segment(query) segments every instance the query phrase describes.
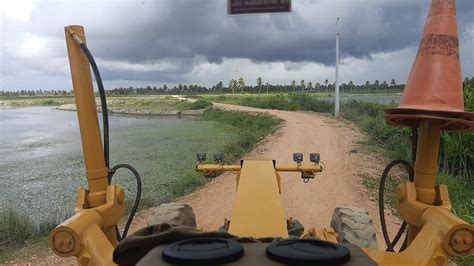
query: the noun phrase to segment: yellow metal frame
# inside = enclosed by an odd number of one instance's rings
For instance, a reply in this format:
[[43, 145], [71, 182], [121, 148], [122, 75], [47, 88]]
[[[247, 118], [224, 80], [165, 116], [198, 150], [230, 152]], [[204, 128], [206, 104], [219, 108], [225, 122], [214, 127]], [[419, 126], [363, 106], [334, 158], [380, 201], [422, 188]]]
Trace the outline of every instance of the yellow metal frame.
[[[228, 171], [239, 172], [236, 178], [236, 194], [232, 214], [228, 231], [232, 234], [244, 237], [248, 236], [257, 237], [279, 237], [284, 238], [288, 237], [287, 220], [292, 218], [286, 218], [280, 195], [281, 190], [280, 183], [280, 176], [277, 172], [300, 172], [305, 177], [314, 177], [316, 173], [322, 171], [323, 167], [320, 164], [308, 165], [297, 164], [284, 166], [276, 166], [273, 160], [244, 160], [241, 165], [205, 164], [196, 164], [196, 170], [204, 173], [204, 175], [213, 177], [222, 172]], [[317, 236], [326, 239], [330, 239], [336, 241], [334, 230], [317, 229], [312, 229], [306, 233], [305, 237]]]
[[113, 250], [117, 243], [115, 227], [124, 213], [124, 192], [122, 188], [108, 182], [108, 170], [105, 163], [104, 155], [99, 126], [95, 99], [92, 84], [90, 68], [87, 58], [78, 45], [86, 42], [83, 26], [67, 26], [65, 30], [72, 79], [84, 157], [88, 186], [88, 190], [80, 189], [78, 193], [76, 202], [75, 215], [64, 222], [53, 230], [50, 234], [48, 240], [50, 248], [59, 256], [64, 257], [75, 256], [81, 265], [114, 265], [112, 258]]
[[417, 154], [414, 169], [414, 182], [408, 182], [401, 184], [398, 190], [398, 202], [397, 209], [402, 219], [409, 224], [408, 235], [408, 247], [403, 253], [390, 253], [377, 250], [364, 250], [380, 264], [388, 264], [392, 263], [416, 265], [446, 265], [450, 256], [465, 256], [474, 254], [474, 227], [453, 214], [447, 186], [443, 184], [436, 186], [436, 178], [438, 171], [438, 160], [441, 131], [441, 123], [436, 120], [427, 119], [419, 121]]
[[[408, 247], [404, 252], [396, 253], [370, 249], [363, 250], [378, 263], [382, 265], [446, 265], [450, 256], [465, 256], [474, 254], [474, 227], [456, 216], [452, 213], [448, 190], [446, 185], [435, 185], [441, 126], [437, 121], [427, 120], [421, 120], [419, 129], [417, 155], [414, 170], [414, 182], [406, 182], [399, 187], [397, 209], [401, 216], [409, 224]], [[212, 173], [211, 177], [222, 171], [237, 171], [237, 194], [228, 232], [241, 236], [263, 236], [286, 237], [287, 233], [281, 221], [285, 218], [278, 195], [280, 190], [280, 177], [277, 171], [298, 172], [310, 174], [322, 171], [321, 166], [317, 165], [271, 166], [272, 161], [243, 161], [243, 166], [235, 165], [209, 164], [198, 164], [195, 168], [205, 174]], [[309, 228], [302, 237], [316, 237], [330, 241], [337, 242], [337, 235], [332, 228]], [[276, 207], [264, 208], [265, 203], [271, 201], [276, 203]], [[267, 231], [264, 225], [273, 228], [273, 231]], [[253, 217], [259, 217], [258, 221]], [[259, 216], [260, 212], [265, 215]]]
[[[79, 44], [86, 42], [83, 26], [70, 26], [65, 28], [68, 51], [84, 156], [88, 189], [80, 189], [76, 201], [75, 215], [54, 229], [49, 236], [49, 245], [56, 254], [63, 257], [76, 256], [81, 265], [113, 265], [112, 254], [117, 241], [114, 229], [124, 212], [124, 192], [122, 188], [108, 182], [108, 170], [105, 164], [89, 65], [87, 59], [80, 49]], [[420, 120], [414, 182], [406, 182], [399, 187], [397, 209], [402, 217], [409, 225], [409, 244], [405, 251], [397, 253], [368, 249], [363, 250], [380, 265], [446, 265], [450, 256], [459, 256], [472, 255], [474, 251], [474, 227], [452, 214], [447, 186], [443, 185], [435, 186], [441, 125], [435, 120]], [[301, 172], [303, 177], [312, 177], [324, 168], [319, 165], [274, 166], [273, 161], [265, 160], [245, 160], [241, 165], [199, 164], [195, 168], [209, 176], [214, 176], [221, 171], [237, 171], [237, 194], [228, 232], [241, 236], [264, 237], [268, 236], [287, 237], [286, 219], [279, 194], [281, 189], [279, 172]], [[316, 237], [336, 242], [337, 235], [332, 228], [309, 228], [302, 237]]]

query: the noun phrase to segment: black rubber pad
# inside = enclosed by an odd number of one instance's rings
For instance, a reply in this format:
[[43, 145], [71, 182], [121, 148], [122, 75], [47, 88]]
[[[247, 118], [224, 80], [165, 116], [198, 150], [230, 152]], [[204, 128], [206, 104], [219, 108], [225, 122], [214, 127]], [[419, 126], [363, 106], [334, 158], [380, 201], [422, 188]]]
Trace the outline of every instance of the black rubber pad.
[[227, 263], [236, 260], [242, 256], [244, 252], [242, 244], [241, 244], [234, 240], [219, 238], [194, 238], [173, 243], [163, 248], [162, 254], [162, 258], [169, 263], [176, 264], [196, 265], [197, 264], [216, 264]]
[[267, 248], [266, 251], [267, 256], [273, 260], [282, 263], [294, 265], [334, 265], [346, 263], [350, 258], [350, 254], [349, 249], [341, 245], [331, 242], [313, 239], [287, 239], [270, 244]]

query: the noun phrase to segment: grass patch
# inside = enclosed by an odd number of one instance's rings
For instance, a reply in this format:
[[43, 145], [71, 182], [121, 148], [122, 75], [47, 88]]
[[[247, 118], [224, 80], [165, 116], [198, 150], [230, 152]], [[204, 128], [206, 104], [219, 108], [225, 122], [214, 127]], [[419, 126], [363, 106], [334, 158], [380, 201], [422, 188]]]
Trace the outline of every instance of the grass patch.
[[238, 130], [238, 136], [236, 141], [225, 145], [223, 151], [226, 161], [230, 163], [234, 162], [250, 151], [256, 146], [256, 144], [266, 136], [274, 132], [278, 127], [282, 121], [281, 119], [267, 114], [255, 114], [232, 111], [228, 111], [213, 109], [209, 109], [204, 112], [203, 118], [206, 120], [218, 122], [233, 126]]
[[353, 122], [368, 135], [369, 139], [367, 144], [381, 147], [387, 154], [391, 158], [400, 158], [408, 160], [411, 160], [411, 140], [410, 142], [411, 133], [408, 128], [395, 127], [391, 127], [386, 124], [384, 109], [391, 106], [376, 103], [356, 101], [357, 100], [351, 100], [341, 106], [342, 111], [341, 115], [345, 118]]
[[266, 109], [273, 109], [293, 111], [302, 111], [329, 112], [333, 111], [333, 104], [327, 101], [318, 99], [318, 95], [306, 93], [288, 93], [290, 94], [281, 93], [279, 94], [267, 94], [251, 95], [247, 94], [225, 95], [202, 95], [206, 100], [226, 103]]
[[[280, 124], [282, 120], [273, 116], [265, 114], [253, 114], [241, 112], [219, 110], [217, 109], [209, 109], [204, 112], [203, 119], [209, 121], [221, 123], [235, 128], [238, 134], [234, 141], [224, 145], [222, 152], [223, 152], [226, 163], [233, 163], [252, 150], [261, 139], [274, 132]], [[172, 186], [173, 196], [178, 197], [194, 191], [198, 187], [203, 185], [205, 181], [201, 174], [194, 172], [187, 172], [178, 180]]]
[[325, 101], [319, 99], [313, 95], [301, 93], [295, 93], [297, 94], [281, 95], [277, 95], [265, 97], [244, 97], [241, 101], [241, 105], [249, 106], [268, 109], [274, 109], [294, 111], [303, 110], [307, 111], [322, 112], [331, 112], [333, 109], [333, 104], [329, 102]]
[[189, 109], [192, 110], [204, 109], [212, 106], [212, 103], [204, 100], [199, 100], [195, 102], [194, 102], [189, 105]]
[[0, 246], [15, 246], [24, 244], [27, 240], [36, 235], [36, 229], [32, 221], [29, 216], [17, 211], [12, 209], [8, 209], [0, 214]]
[[472, 183], [468, 180], [461, 178], [457, 178], [444, 174], [442, 174], [437, 177], [437, 184], [445, 184], [447, 185], [454, 213], [461, 218], [470, 223], [474, 225], [474, 191], [472, 188]]
[[172, 188], [173, 190], [173, 194], [177, 197], [188, 194], [194, 191], [199, 187], [203, 185], [206, 182], [202, 176], [202, 175], [196, 172], [188, 172], [183, 175], [181, 179], [180, 179], [175, 183], [174, 184]]
[[[204, 99], [201, 99], [195, 102], [183, 101], [171, 96], [155, 96], [108, 96], [107, 98], [109, 107], [113, 108], [128, 109], [157, 110], [191, 110], [204, 109], [212, 106], [212, 103]], [[0, 105], [9, 106], [14, 106], [18, 107], [23, 106], [57, 106], [65, 104], [74, 103], [75, 101], [73, 96], [65, 96], [61, 97], [53, 96], [43, 96], [41, 97], [20, 97], [10, 98], [0, 101]], [[98, 96], [95, 101], [99, 101]]]
[[49, 100], [45, 100], [40, 104], [42, 105], [49, 106], [53, 106], [58, 104], [53, 100], [51, 99], [47, 99]]
[[0, 105], [7, 106], [13, 106], [17, 107], [28, 106], [55, 106], [65, 104], [74, 103], [74, 98], [71, 96], [63, 96], [59, 97], [51, 96], [43, 96], [41, 97], [21, 97], [7, 98], [0, 101]]
[[36, 225], [31, 217], [20, 210], [17, 210], [10, 208], [0, 212], [0, 261], [4, 261], [12, 257], [11, 254], [13, 254], [20, 248], [26, 245], [37, 243], [40, 239], [44, 239], [56, 226], [67, 218], [71, 216], [71, 212], [60, 212], [56, 215], [52, 215], [50, 219], [43, 221]]
[[[398, 213], [394, 210], [398, 203], [397, 194], [397, 190], [399, 185], [407, 181], [408, 177], [405, 175], [396, 175], [392, 174], [387, 177], [385, 182], [384, 199], [384, 205], [390, 209], [394, 215], [398, 216]], [[378, 202], [378, 197], [380, 180], [379, 176], [372, 176], [362, 175], [362, 184], [367, 188], [368, 192], [370, 198], [377, 202]], [[393, 168], [393, 172], [395, 169], [397, 168]]]
[[199, 100], [195, 102], [191, 102], [177, 99], [176, 97], [168, 96], [160, 96], [162, 97], [154, 96], [140, 97], [108, 97], [109, 106], [110, 108], [127, 109], [152, 110], [193, 110], [204, 109], [213, 106], [211, 102], [204, 100]]

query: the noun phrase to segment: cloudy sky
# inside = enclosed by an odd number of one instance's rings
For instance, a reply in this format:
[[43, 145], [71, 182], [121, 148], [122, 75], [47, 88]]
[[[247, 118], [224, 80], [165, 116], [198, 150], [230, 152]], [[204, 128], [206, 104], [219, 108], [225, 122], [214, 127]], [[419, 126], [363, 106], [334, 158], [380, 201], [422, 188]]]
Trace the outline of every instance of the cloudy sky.
[[[341, 65], [340, 76], [343, 82], [353, 81], [357, 83], [395, 78], [397, 82], [404, 83], [414, 59], [431, 1], [425, 0], [294, 0], [292, 13], [278, 14], [228, 16], [225, 0], [28, 0], [0, 0], [0, 90], [35, 89], [70, 89], [71, 85], [63, 27], [72, 24], [84, 25], [89, 46], [99, 66], [106, 88], [125, 86], [191, 84], [212, 85], [222, 80], [226, 85], [229, 79], [243, 77], [247, 84], [253, 84], [258, 76], [271, 83], [289, 83], [293, 80], [304, 80], [313, 82], [334, 81], [335, 27], [336, 18], [340, 16]], [[457, 0], [463, 76], [474, 76], [474, 0]]]

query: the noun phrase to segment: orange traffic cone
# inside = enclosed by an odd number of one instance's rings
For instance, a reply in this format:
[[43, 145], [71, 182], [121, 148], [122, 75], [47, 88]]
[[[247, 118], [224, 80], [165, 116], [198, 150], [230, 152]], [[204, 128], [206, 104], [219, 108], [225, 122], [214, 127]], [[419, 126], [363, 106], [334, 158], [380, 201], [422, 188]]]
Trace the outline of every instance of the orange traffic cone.
[[442, 129], [450, 131], [470, 131], [474, 126], [474, 113], [464, 112], [463, 90], [459, 54], [459, 47], [455, 0], [432, 0], [431, 6], [418, 52], [402, 95], [399, 107], [385, 110], [387, 123], [405, 126], [416, 126], [418, 119], [430, 119], [441, 120], [443, 124]]

